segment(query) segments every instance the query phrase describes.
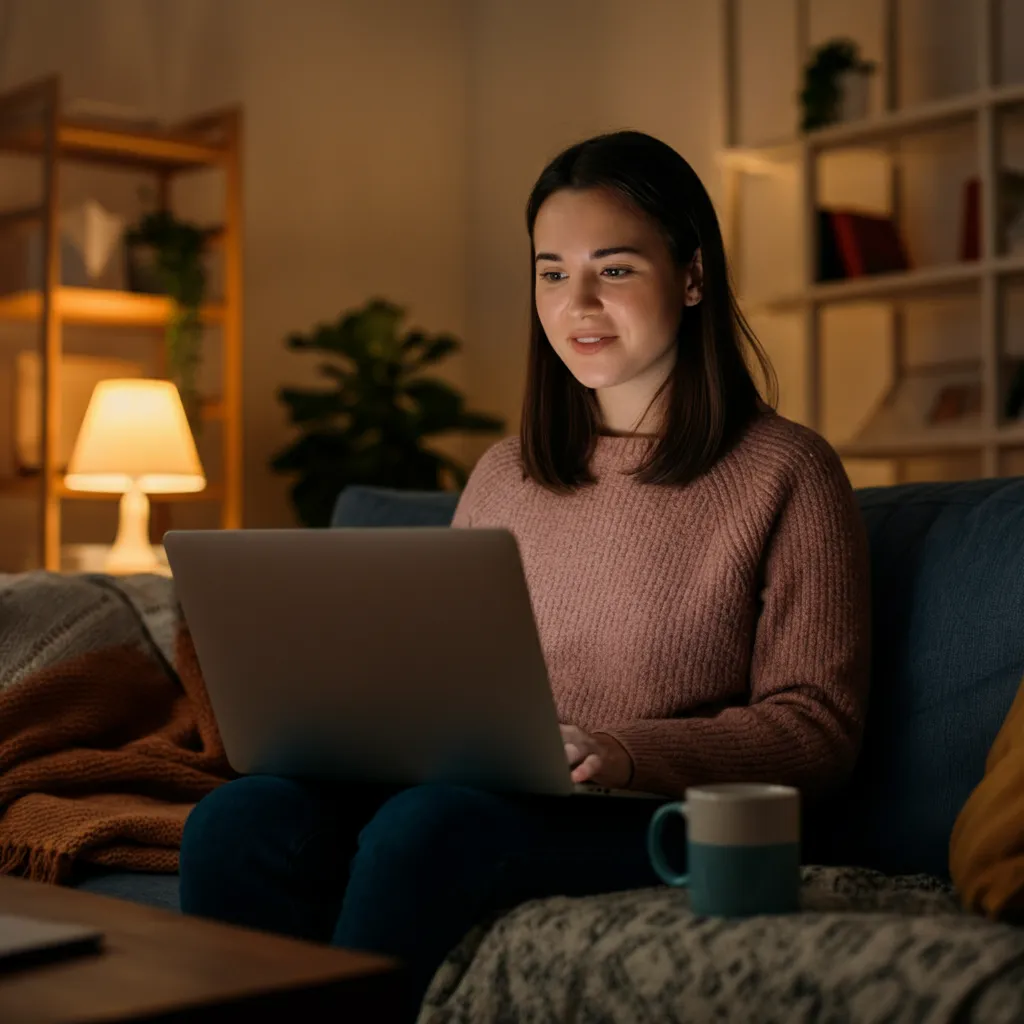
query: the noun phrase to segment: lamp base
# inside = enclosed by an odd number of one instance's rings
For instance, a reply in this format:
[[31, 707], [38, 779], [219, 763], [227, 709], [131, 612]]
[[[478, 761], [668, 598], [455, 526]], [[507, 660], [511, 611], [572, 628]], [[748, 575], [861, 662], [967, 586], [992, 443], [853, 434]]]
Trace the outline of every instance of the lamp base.
[[104, 562], [104, 571], [111, 574], [123, 575], [135, 573], [150, 573], [160, 571], [159, 563], [149, 540], [149, 518], [150, 504], [147, 495], [136, 486], [121, 496], [119, 507], [119, 524], [116, 538]]

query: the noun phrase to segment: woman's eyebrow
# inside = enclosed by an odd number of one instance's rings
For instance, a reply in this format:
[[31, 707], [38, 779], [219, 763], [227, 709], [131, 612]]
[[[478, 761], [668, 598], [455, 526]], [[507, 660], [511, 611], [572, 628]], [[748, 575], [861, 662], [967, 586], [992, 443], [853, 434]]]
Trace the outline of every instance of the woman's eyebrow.
[[[645, 255], [642, 250], [634, 246], [622, 245], [602, 248], [593, 251], [590, 255], [590, 259], [600, 259], [608, 256], [622, 254], [631, 254], [643, 257]], [[557, 262], [561, 262], [561, 257], [557, 254], [546, 252], [538, 252], [535, 258], [535, 262], [546, 261]]]

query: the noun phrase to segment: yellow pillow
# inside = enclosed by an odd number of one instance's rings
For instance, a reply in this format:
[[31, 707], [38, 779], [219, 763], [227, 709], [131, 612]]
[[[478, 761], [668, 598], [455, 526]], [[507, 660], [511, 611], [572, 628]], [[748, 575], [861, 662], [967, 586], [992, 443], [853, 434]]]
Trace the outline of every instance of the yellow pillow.
[[1024, 913], [1024, 684], [1024, 680], [986, 759], [985, 774], [961, 810], [955, 823], [950, 842], [950, 873], [964, 906], [994, 919], [1020, 919]]

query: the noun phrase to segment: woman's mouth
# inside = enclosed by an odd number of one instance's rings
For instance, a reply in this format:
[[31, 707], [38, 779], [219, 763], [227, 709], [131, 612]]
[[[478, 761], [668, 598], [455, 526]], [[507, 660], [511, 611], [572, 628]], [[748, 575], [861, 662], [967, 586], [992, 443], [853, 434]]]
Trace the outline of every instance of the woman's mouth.
[[593, 354], [602, 350], [616, 340], [617, 336], [602, 336], [595, 335], [589, 336], [570, 337], [570, 341], [574, 351], [583, 354]]

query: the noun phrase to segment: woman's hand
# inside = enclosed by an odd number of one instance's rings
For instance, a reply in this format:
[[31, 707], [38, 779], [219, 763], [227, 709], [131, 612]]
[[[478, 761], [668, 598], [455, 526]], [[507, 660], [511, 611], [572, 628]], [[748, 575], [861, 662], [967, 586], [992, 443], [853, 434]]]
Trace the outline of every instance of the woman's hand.
[[623, 746], [616, 740], [605, 734], [592, 735], [573, 725], [560, 725], [563, 742], [574, 783], [590, 782], [614, 788], [624, 788], [629, 784], [633, 771], [632, 759]]

